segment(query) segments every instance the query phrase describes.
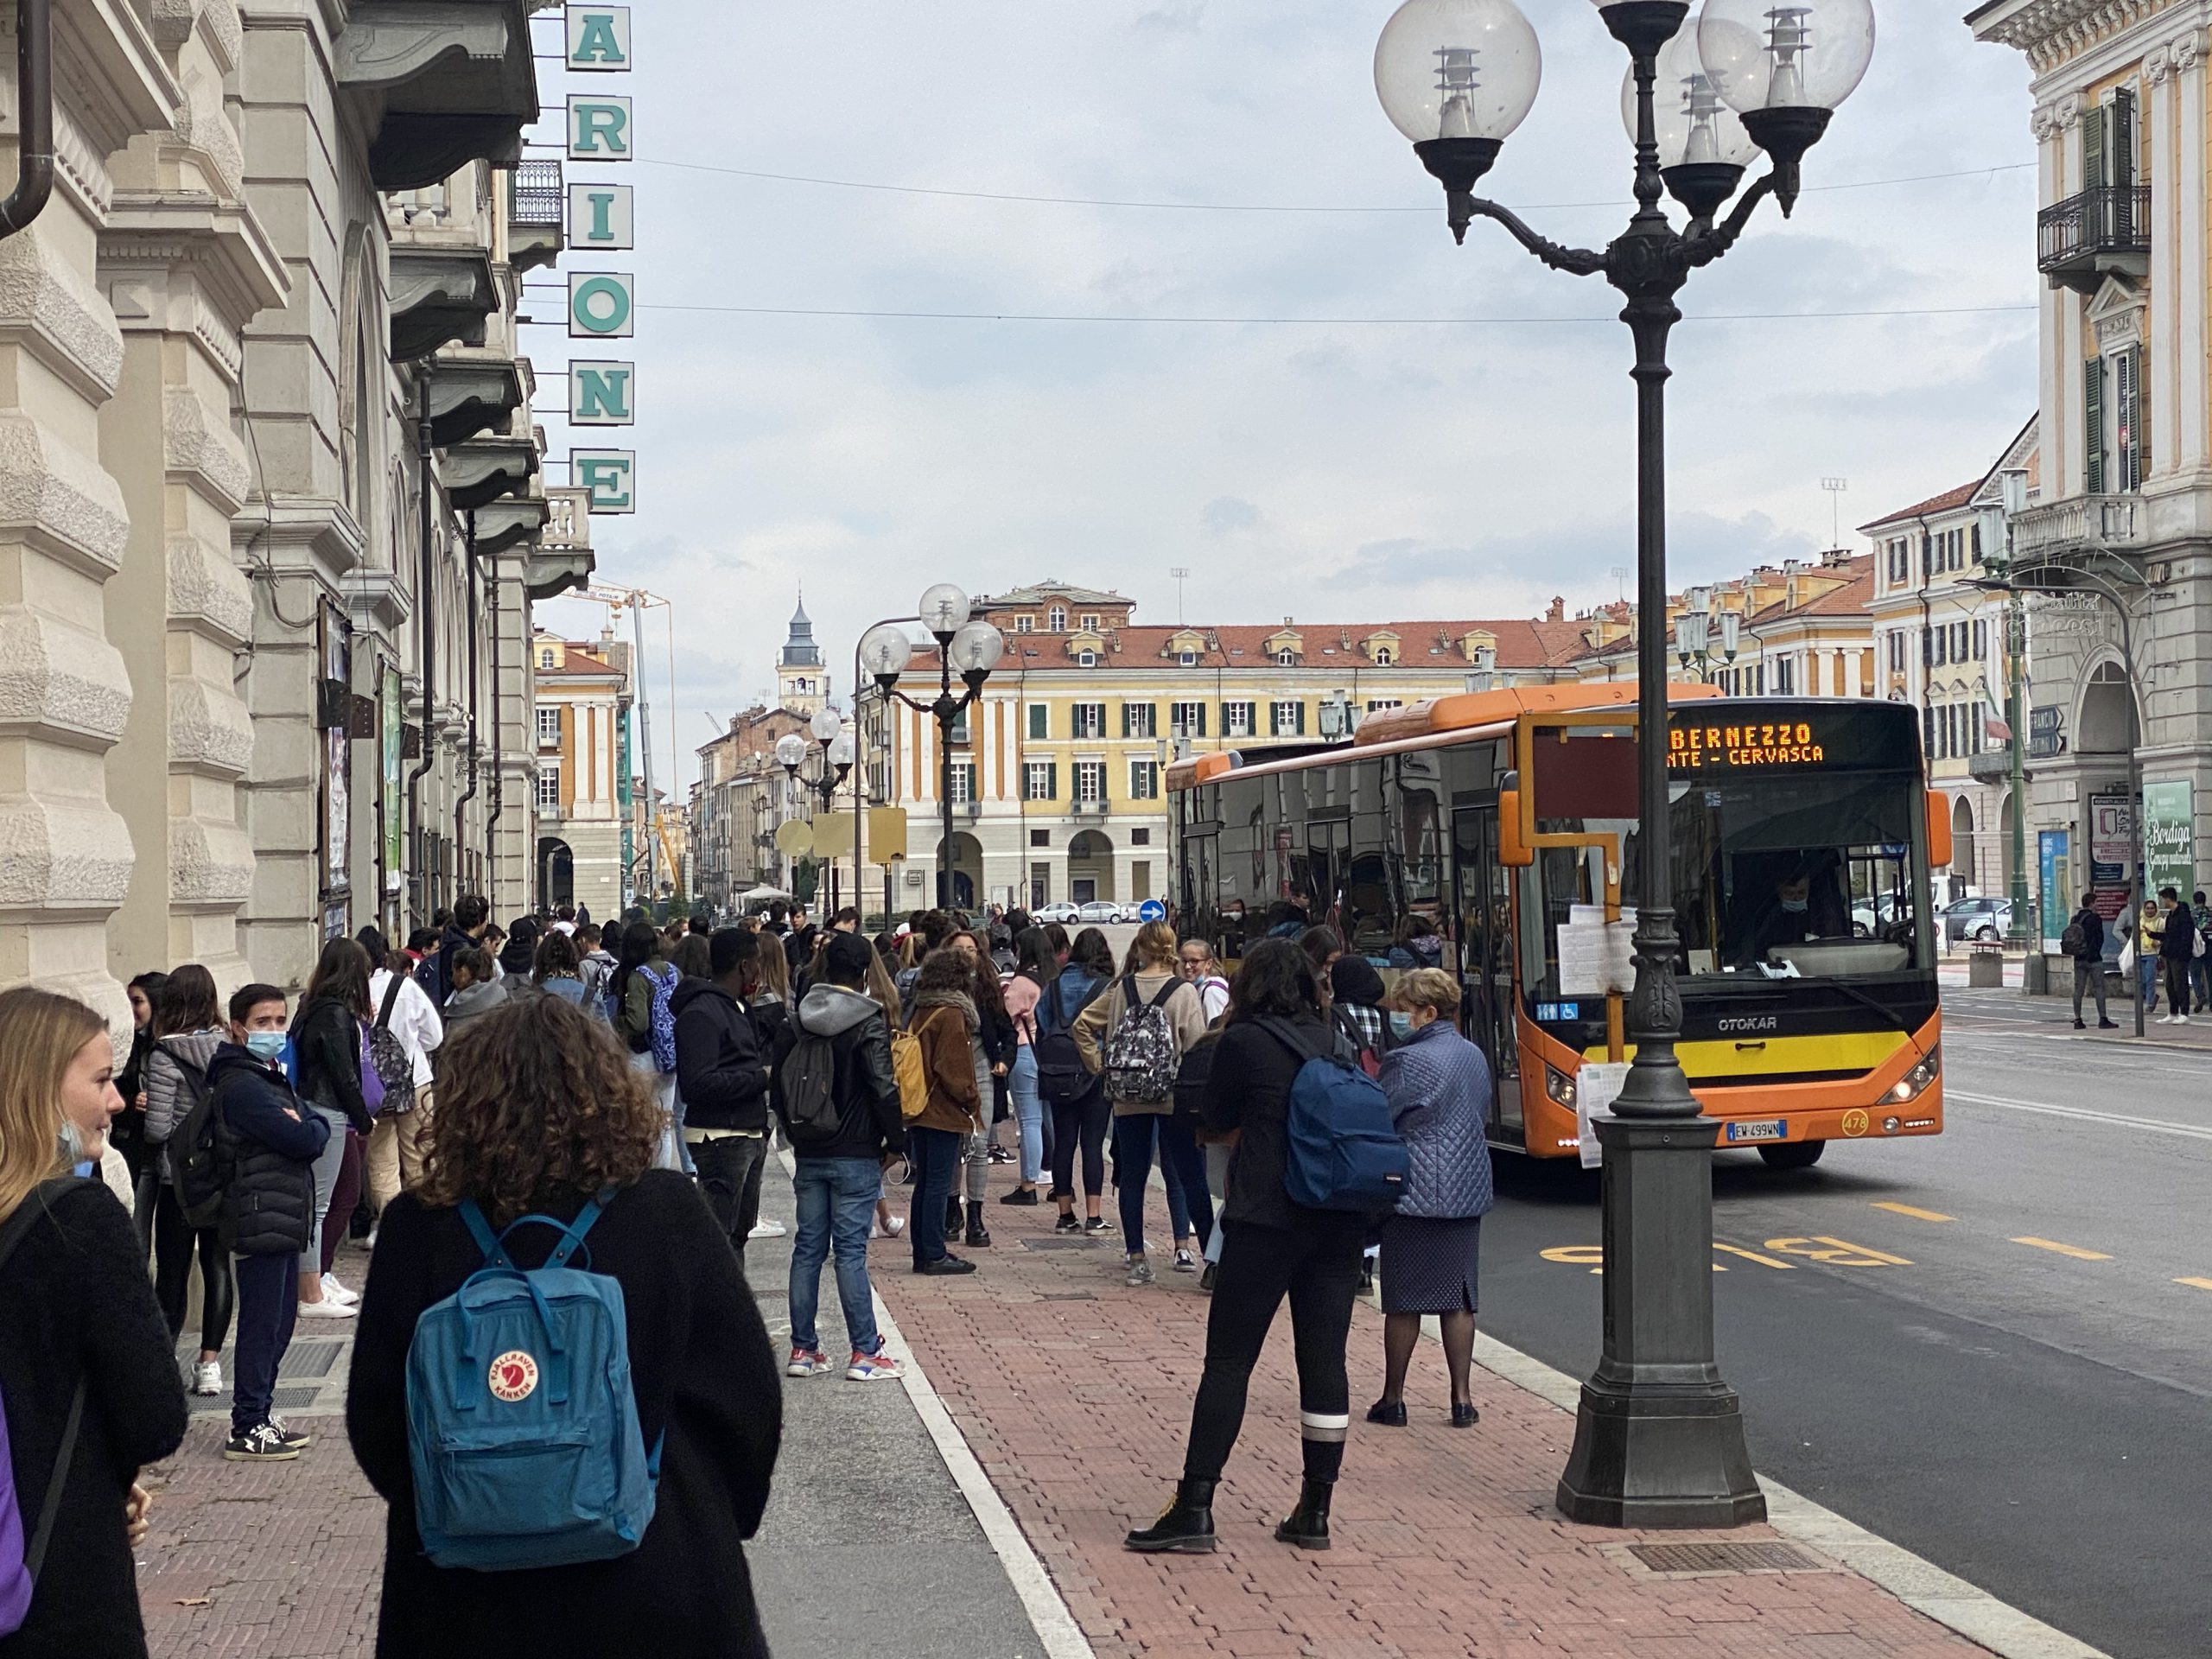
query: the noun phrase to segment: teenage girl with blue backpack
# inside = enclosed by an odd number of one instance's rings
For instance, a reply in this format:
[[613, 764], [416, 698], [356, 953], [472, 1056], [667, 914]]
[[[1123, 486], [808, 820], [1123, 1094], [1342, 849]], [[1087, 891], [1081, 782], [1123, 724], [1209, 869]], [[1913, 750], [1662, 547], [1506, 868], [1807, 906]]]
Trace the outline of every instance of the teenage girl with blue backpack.
[[652, 1166], [663, 1127], [657, 1099], [604, 1025], [559, 998], [543, 997], [491, 1012], [449, 1040], [442, 1058], [435, 1157], [422, 1183], [385, 1209], [362, 1306], [349, 1384], [347, 1427], [357, 1463], [389, 1507], [377, 1652], [384, 1659], [449, 1654], [649, 1655], [654, 1659], [766, 1659], [743, 1548], [760, 1523], [779, 1442], [783, 1397], [777, 1358], [736, 1257], [690, 1180]]

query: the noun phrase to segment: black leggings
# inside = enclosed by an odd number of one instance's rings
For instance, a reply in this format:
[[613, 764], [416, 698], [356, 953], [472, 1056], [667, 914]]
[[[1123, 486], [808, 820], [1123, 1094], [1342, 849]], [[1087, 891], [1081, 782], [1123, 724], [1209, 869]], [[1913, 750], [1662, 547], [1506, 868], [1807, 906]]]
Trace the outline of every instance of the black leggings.
[[1051, 1103], [1052, 1130], [1052, 1198], [1074, 1197], [1073, 1165], [1078, 1145], [1082, 1154], [1084, 1195], [1098, 1198], [1105, 1188], [1103, 1147], [1111, 1121], [1111, 1108], [1102, 1090], [1095, 1090], [1073, 1103]]
[[157, 1188], [154, 1215], [154, 1242], [156, 1294], [172, 1341], [181, 1334], [186, 1313], [189, 1273], [196, 1245], [202, 1282], [201, 1351], [219, 1353], [230, 1332], [233, 1310], [233, 1284], [231, 1257], [213, 1229], [195, 1231], [188, 1225], [179, 1208], [173, 1186], [164, 1181]]
[[1249, 1380], [1277, 1309], [1287, 1294], [1289, 1299], [1300, 1395], [1304, 1474], [1309, 1478], [1333, 1482], [1339, 1472], [1350, 1417], [1345, 1355], [1363, 1247], [1364, 1218], [1353, 1215], [1312, 1214], [1297, 1230], [1228, 1223], [1209, 1315], [1205, 1367], [1194, 1403], [1184, 1472], [1186, 1479], [1218, 1479], [1241, 1430]]

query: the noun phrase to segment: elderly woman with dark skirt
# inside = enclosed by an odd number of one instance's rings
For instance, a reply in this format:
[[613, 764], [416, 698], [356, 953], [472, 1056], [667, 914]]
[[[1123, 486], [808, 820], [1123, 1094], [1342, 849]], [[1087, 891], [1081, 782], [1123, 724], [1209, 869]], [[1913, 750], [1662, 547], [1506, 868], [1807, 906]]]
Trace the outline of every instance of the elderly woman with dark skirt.
[[1403, 974], [1385, 1004], [1405, 1016], [1404, 1034], [1382, 1060], [1380, 1079], [1412, 1160], [1404, 1197], [1382, 1229], [1382, 1304], [1385, 1315], [1386, 1377], [1383, 1395], [1366, 1413], [1369, 1421], [1393, 1427], [1407, 1424], [1403, 1386], [1425, 1315], [1439, 1317], [1450, 1383], [1452, 1427], [1471, 1427], [1479, 1416], [1470, 1395], [1471, 1357], [1475, 1332], [1481, 1217], [1494, 1202], [1491, 1164], [1484, 1131], [1493, 1083], [1484, 1054], [1455, 1029], [1460, 990], [1452, 975], [1433, 968]]

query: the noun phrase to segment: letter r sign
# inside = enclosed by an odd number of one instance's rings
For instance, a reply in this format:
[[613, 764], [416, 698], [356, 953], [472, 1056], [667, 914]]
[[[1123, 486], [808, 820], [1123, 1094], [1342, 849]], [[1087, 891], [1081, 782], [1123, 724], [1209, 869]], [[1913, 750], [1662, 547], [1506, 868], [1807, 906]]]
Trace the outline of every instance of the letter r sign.
[[632, 100], [626, 97], [571, 95], [567, 101], [569, 158], [582, 161], [628, 162], [632, 159], [631, 129]]

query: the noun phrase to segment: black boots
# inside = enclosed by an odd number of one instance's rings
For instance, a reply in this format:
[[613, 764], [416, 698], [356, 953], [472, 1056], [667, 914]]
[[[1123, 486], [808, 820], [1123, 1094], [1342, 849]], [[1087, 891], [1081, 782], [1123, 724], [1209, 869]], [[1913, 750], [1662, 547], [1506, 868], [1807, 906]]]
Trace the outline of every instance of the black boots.
[[963, 1229], [963, 1203], [958, 1197], [947, 1198], [945, 1207], [944, 1232], [949, 1239], [957, 1236]]
[[1185, 1479], [1179, 1481], [1174, 1499], [1154, 1526], [1127, 1534], [1124, 1547], [1138, 1553], [1213, 1553], [1216, 1544], [1211, 1506], [1217, 1483], [1211, 1479]]
[[1275, 1539], [1309, 1550], [1326, 1550], [1331, 1547], [1328, 1521], [1334, 1483], [1307, 1478], [1302, 1480], [1300, 1498], [1294, 1512], [1276, 1527]]
[[966, 1223], [964, 1242], [969, 1248], [986, 1248], [990, 1246], [992, 1241], [983, 1222], [983, 1206], [982, 1203], [971, 1201], [966, 1204]]

